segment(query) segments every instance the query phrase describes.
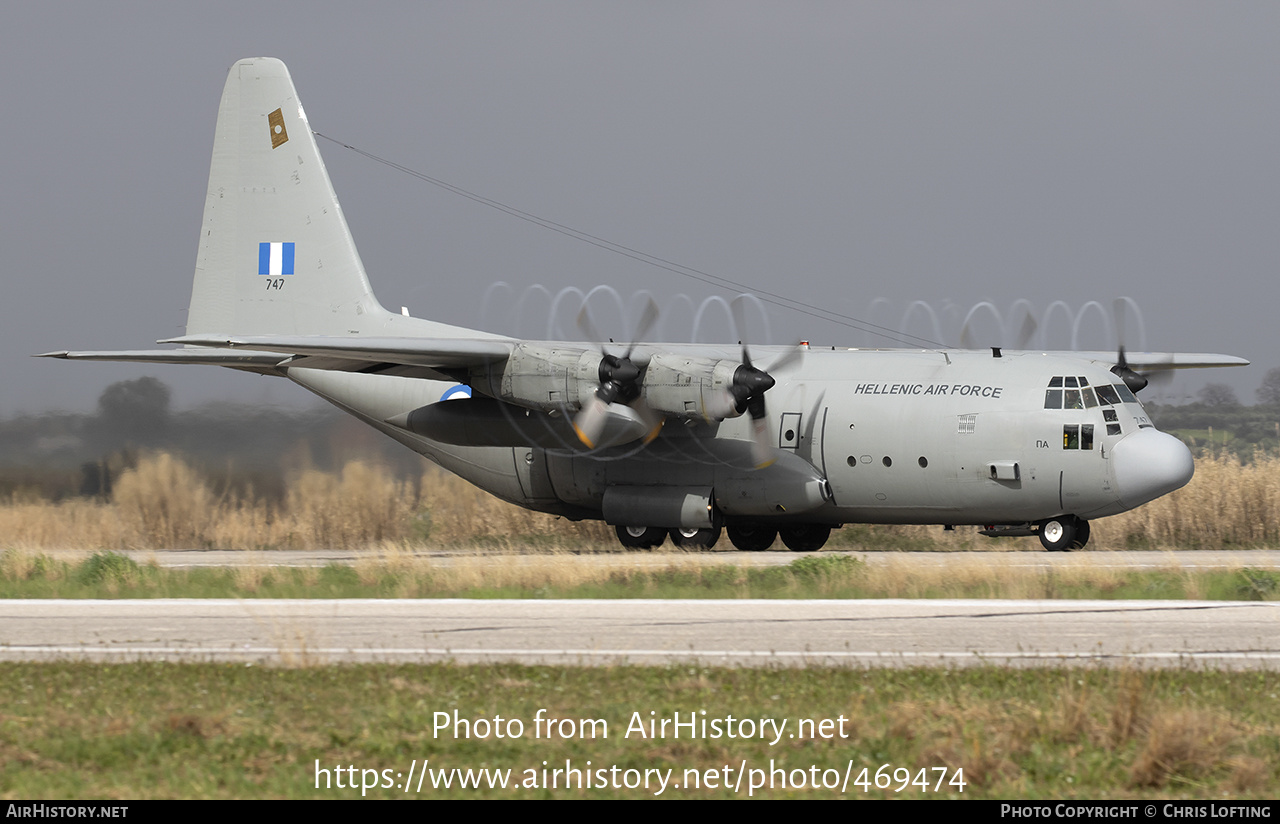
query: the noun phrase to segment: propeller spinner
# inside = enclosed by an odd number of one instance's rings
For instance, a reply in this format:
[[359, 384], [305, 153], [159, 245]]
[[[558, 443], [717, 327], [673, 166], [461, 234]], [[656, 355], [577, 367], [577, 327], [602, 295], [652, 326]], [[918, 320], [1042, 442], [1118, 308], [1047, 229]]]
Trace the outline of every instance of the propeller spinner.
[[[573, 421], [574, 430], [581, 442], [589, 448], [596, 447], [607, 422], [609, 406], [617, 402], [630, 406], [651, 427], [643, 441], [647, 443], [656, 437], [664, 419], [642, 405], [632, 405], [640, 395], [639, 380], [641, 372], [631, 359], [637, 341], [649, 332], [658, 316], [658, 308], [653, 299], [649, 297], [631, 342], [622, 356], [611, 355], [601, 346], [602, 357], [598, 369], [599, 385], [588, 402], [584, 405]], [[588, 307], [584, 304], [577, 318], [579, 327], [594, 341], [605, 340], [592, 321]]]
[[[715, 417], [727, 417], [732, 414], [748, 413], [752, 420], [753, 461], [757, 469], [765, 467], [776, 461], [776, 454], [769, 435], [766, 403], [763, 395], [777, 383], [768, 372], [755, 367], [751, 360], [747, 341], [744, 297], [740, 296], [730, 303], [735, 325], [742, 343], [742, 365], [737, 368], [718, 408], [710, 410]], [[785, 353], [771, 365], [771, 369], [776, 370], [790, 364], [799, 357], [803, 350], [798, 345]]]

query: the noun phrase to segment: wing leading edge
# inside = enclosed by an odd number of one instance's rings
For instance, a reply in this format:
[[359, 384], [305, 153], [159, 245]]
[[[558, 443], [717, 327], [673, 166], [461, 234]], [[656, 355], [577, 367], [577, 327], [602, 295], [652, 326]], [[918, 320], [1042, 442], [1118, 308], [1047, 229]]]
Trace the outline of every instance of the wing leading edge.
[[34, 356], [70, 360], [175, 364], [196, 364], [218, 366], [262, 374], [278, 375], [283, 373], [278, 366], [287, 358], [273, 352], [243, 350], [234, 352], [199, 349], [161, 350], [77, 351], [62, 350], [38, 354]]

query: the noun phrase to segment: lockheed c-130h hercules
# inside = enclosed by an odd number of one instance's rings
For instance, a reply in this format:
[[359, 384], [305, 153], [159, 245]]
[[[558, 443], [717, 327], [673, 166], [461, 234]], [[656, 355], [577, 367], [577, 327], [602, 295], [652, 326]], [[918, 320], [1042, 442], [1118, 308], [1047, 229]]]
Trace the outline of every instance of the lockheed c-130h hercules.
[[[863, 350], [633, 343], [627, 346], [519, 340], [389, 312], [375, 299], [287, 69], [276, 59], [254, 58], [233, 65], [221, 99], [186, 333], [165, 350], [51, 352], [47, 356], [74, 359], [211, 365], [288, 378], [483, 489], [514, 504], [575, 519], [604, 519], [627, 547], [656, 547], [669, 536], [680, 547], [710, 547], [724, 530], [740, 550], [764, 550], [779, 536], [793, 550], [819, 550], [834, 527], [850, 523], [978, 525], [989, 535], [1036, 535], [1050, 551], [1084, 546], [1091, 520], [1129, 510], [1183, 486], [1193, 475], [1192, 455], [1180, 441], [1154, 428], [1134, 393], [1147, 384], [1141, 370], [1243, 365], [1244, 359], [1214, 355], [925, 350]], [[648, 329], [655, 313], [651, 304], [637, 328]], [[742, 332], [742, 299], [733, 306]]]

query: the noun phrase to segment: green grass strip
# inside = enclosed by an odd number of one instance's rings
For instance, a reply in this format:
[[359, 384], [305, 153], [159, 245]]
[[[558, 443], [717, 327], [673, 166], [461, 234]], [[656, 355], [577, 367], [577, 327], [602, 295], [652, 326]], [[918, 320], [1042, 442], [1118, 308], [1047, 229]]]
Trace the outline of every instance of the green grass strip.
[[855, 556], [837, 554], [804, 556], [785, 566], [675, 565], [664, 568], [620, 569], [594, 566], [563, 557], [525, 568], [481, 558], [455, 566], [434, 566], [425, 561], [375, 561], [311, 568], [259, 567], [173, 569], [138, 563], [118, 553], [98, 553], [74, 565], [47, 555], [28, 555], [11, 551], [0, 554], [0, 598], [671, 598], [1003, 598], [1262, 600], [1280, 599], [1280, 572], [1258, 569], [1202, 571], [1160, 570], [1121, 570], [1075, 566], [1037, 570], [991, 568], [965, 571], [884, 569], [870, 566]]
[[[1280, 681], [1277, 673], [1090, 669], [731, 669], [690, 666], [570, 668], [505, 665], [358, 665], [292, 669], [213, 664], [0, 663], [0, 787], [7, 798], [230, 798], [653, 798], [665, 773], [667, 798], [769, 797], [1160, 798], [1274, 798], [1280, 794], [1280, 718], [1274, 713]], [[707, 728], [660, 726], [671, 720], [707, 722]], [[482, 786], [459, 787], [468, 769]], [[507, 788], [487, 784], [506, 774]]]

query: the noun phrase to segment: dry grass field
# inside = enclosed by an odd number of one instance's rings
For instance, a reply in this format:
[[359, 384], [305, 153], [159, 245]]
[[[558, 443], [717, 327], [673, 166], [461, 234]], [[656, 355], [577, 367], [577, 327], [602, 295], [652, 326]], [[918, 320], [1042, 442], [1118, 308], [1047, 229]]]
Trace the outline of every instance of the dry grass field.
[[[574, 523], [507, 504], [432, 466], [416, 479], [404, 481], [379, 466], [353, 461], [336, 474], [307, 469], [288, 477], [284, 496], [276, 501], [249, 491], [231, 492], [205, 477], [174, 455], [161, 453], [143, 457], [116, 482], [111, 499], [69, 498], [57, 502], [19, 495], [0, 502], [0, 550], [212, 548], [256, 550], [334, 548], [408, 548], [434, 546], [532, 547], [549, 550], [616, 549], [611, 529], [598, 522]], [[1247, 463], [1226, 454], [1199, 457], [1194, 479], [1186, 488], [1128, 513], [1094, 522], [1091, 549], [1173, 549], [1274, 546], [1280, 543], [1280, 456], [1260, 453]], [[848, 527], [833, 534], [829, 547], [861, 549], [1022, 549], [1023, 541], [990, 541], [963, 527], [948, 533], [937, 527]]]

